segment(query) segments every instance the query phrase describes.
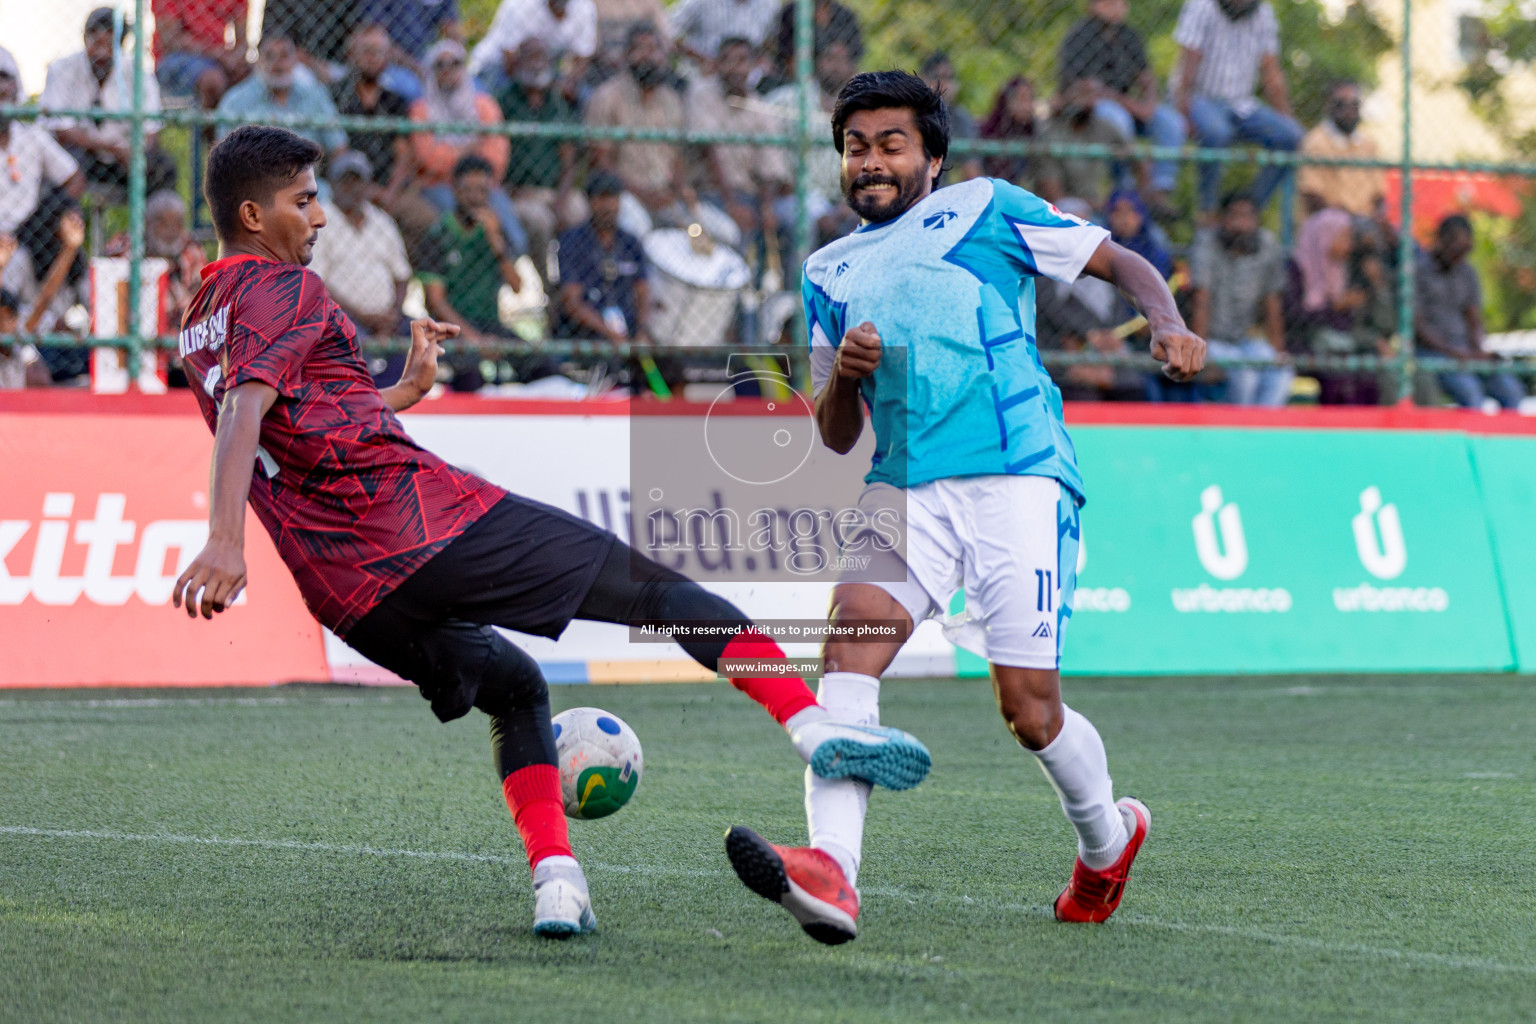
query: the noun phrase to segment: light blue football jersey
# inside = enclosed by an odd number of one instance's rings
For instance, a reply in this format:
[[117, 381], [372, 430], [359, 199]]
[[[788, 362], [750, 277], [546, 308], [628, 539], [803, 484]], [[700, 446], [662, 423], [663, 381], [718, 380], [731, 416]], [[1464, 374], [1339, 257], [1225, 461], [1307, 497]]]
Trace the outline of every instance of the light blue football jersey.
[[876, 435], [876, 453], [866, 481], [909, 487], [943, 478], [998, 474], [1039, 475], [1055, 478], [1082, 498], [1083, 488], [1071, 441], [1064, 426], [1060, 393], [1038, 358], [1035, 342], [1035, 276], [1073, 282], [1109, 232], [1059, 211], [1030, 192], [996, 179], [978, 179], [937, 190], [891, 222], [865, 225], [815, 252], [806, 262], [802, 289], [810, 341], [813, 382], [818, 395], [831, 376], [836, 349], [847, 329], [869, 320], [882, 338], [882, 364], [860, 384]]

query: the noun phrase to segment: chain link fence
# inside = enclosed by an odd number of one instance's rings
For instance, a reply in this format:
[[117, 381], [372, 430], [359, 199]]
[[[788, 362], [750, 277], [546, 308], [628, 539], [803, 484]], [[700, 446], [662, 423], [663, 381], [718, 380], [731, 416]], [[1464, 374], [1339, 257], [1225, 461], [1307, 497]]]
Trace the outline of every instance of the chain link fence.
[[379, 380], [391, 383], [403, 362], [407, 318], [427, 314], [463, 325], [443, 373], [452, 388], [584, 397], [616, 388], [666, 397], [729, 378], [729, 354], [784, 361], [805, 382], [798, 265], [811, 250], [853, 228], [827, 126], [833, 96], [859, 69], [913, 68], [946, 96], [954, 136], [946, 183], [985, 174], [1012, 181], [1108, 229], [1164, 272], [1191, 324], [1212, 342], [1213, 367], [1194, 385], [1168, 386], [1145, 354], [1145, 330], [1114, 290], [1094, 281], [1040, 285], [1037, 344], [1069, 399], [1377, 404], [1402, 400], [1519, 407], [1536, 372], [1536, 215], [1526, 212], [1534, 132], [1520, 101], [1536, 84], [1510, 9], [1468, 0], [1345, 2], [1338, 0], [791, 0], [266, 0], [135, 0], [104, 8], [63, 0], [44, 9], [0, 12], [0, 103], [9, 173], [0, 177], [0, 384], [89, 381], [100, 391], [179, 386], [174, 336], [213, 248], [200, 171], [215, 140], [242, 123], [284, 124], [322, 145], [323, 228], [312, 265], [353, 320]]

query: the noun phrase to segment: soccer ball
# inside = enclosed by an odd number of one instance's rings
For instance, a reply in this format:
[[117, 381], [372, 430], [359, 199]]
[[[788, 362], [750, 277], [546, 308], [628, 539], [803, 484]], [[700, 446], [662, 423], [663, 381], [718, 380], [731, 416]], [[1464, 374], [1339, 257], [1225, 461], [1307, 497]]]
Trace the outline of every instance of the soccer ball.
[[613, 814], [628, 802], [639, 783], [643, 768], [642, 746], [633, 730], [617, 716], [597, 708], [581, 707], [560, 712], [552, 718], [565, 811], [570, 818], [593, 819]]

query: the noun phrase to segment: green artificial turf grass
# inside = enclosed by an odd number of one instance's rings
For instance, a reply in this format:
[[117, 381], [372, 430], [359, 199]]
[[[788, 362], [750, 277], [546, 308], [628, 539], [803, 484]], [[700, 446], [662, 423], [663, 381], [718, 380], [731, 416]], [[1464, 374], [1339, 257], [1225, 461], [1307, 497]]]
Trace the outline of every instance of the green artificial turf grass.
[[859, 940], [834, 949], [812, 943], [783, 911], [747, 892], [729, 871], [720, 840], [728, 824], [747, 823], [780, 843], [804, 841], [800, 766], [771, 720], [727, 686], [553, 687], [556, 707], [596, 704], [625, 717], [646, 744], [646, 774], [632, 805], [606, 821], [572, 823], [573, 845], [589, 871], [600, 933], [559, 944], [533, 938], [527, 868], [491, 769], [483, 716], [442, 727], [413, 691], [293, 687], [259, 691], [27, 691], [0, 696], [0, 1021], [759, 1021], [1525, 1019], [1536, 996], [1536, 687], [1515, 677], [1068, 680], [1068, 699], [1104, 733], [1117, 790], [1147, 800], [1155, 822], [1119, 915], [1105, 926], [1058, 926], [1047, 909], [1069, 873], [1074, 841], [1044, 776], [997, 721], [985, 680], [887, 683], [883, 720], [916, 731], [934, 751], [935, 771], [916, 792], [875, 794], [867, 833]]

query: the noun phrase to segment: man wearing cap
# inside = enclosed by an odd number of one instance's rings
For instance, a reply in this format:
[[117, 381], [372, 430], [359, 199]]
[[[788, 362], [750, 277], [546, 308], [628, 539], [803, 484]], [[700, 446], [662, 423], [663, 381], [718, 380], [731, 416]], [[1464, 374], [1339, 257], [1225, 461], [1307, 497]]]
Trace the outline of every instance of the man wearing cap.
[[331, 161], [328, 171], [332, 200], [322, 203], [328, 227], [318, 235], [310, 268], [322, 277], [329, 293], [363, 334], [405, 337], [399, 330], [405, 289], [412, 272], [400, 232], [391, 217], [368, 200], [373, 168], [365, 156], [355, 151], [344, 151]]
[[[112, 8], [103, 7], [93, 10], [85, 21], [83, 50], [51, 62], [40, 102], [44, 111], [99, 109], [108, 112], [126, 112], [132, 108], [132, 69], [119, 60], [119, 28]], [[89, 182], [126, 186], [130, 156], [131, 125], [126, 121], [57, 116], [40, 121], [76, 159]], [[174, 159], [156, 146], [160, 124], [151, 121], [145, 124], [146, 170], [149, 192], [175, 187], [177, 169]], [[153, 75], [146, 71], [143, 84], [143, 109], [154, 114], [161, 109], [159, 88]]]

